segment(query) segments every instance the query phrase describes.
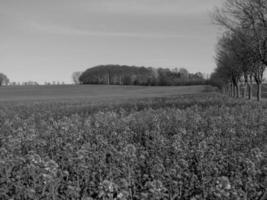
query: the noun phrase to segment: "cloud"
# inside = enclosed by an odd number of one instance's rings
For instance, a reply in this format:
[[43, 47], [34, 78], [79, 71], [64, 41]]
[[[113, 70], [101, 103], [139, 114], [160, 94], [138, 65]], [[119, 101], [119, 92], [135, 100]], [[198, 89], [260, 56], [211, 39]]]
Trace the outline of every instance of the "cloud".
[[196, 0], [127, 0], [93, 0], [88, 2], [88, 6], [83, 7], [91, 12], [95, 11], [104, 13], [107, 12], [115, 14], [140, 15], [188, 15], [197, 14], [209, 11], [213, 9], [214, 5], [219, 4], [220, 0], [200, 0], [202, 1]]
[[183, 38], [194, 37], [187, 34], [183, 34], [167, 33], [153, 33], [145, 32], [147, 33], [136, 32], [132, 32], [112, 31], [100, 31], [80, 29], [75, 28], [71, 27], [49, 24], [46, 25], [33, 22], [32, 22], [28, 24], [30, 25], [29, 26], [36, 31], [40, 32], [43, 34], [52, 34], [61, 35], [80, 36], [84, 36], [105, 37], [124, 37], [139, 38], [137, 37], [144, 38]]
[[217, 0], [182, 0], [88, 0], [48, 0], [44, 1], [40, 0], [26, 0], [22, 1], [9, 0], [0, 6], [0, 13], [6, 14], [5, 22], [5, 26], [14, 29], [20, 29], [27, 32], [37, 31], [48, 34], [87, 36], [129, 37], [158, 38], [168, 38], [197, 37], [198, 33], [194, 29], [202, 29], [201, 26], [205, 26], [208, 18], [207, 13], [202, 13], [211, 7]]

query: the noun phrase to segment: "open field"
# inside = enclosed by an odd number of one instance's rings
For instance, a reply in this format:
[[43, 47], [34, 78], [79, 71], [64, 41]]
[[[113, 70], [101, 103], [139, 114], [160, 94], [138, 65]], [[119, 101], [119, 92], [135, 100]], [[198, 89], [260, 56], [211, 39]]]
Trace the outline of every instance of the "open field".
[[101, 85], [66, 85], [62, 86], [36, 86], [4, 87], [0, 87], [0, 101], [37, 101], [56, 100], [60, 101], [65, 100], [86, 100], [94, 102], [105, 100], [111, 100], [130, 99], [152, 97], [158, 97], [171, 96], [181, 94], [191, 94], [200, 93], [206, 90], [207, 86], [196, 86], [174, 87], [158, 87], [136, 86], [115, 86]]
[[[25, 199], [29, 200], [44, 199], [75, 199], [90, 200], [94, 199], [139, 200], [153, 199], [164, 200], [199, 200], [203, 199], [216, 200], [235, 200], [242, 199], [253, 200], [258, 199], [263, 195], [267, 182], [267, 164], [266, 160], [267, 150], [267, 104], [253, 101], [236, 100], [214, 93], [200, 93], [202, 89], [197, 87], [177, 88], [169, 88], [168, 93], [159, 92], [161, 88], [151, 88], [133, 87], [128, 91], [115, 87], [111, 92], [108, 86], [105, 91], [91, 90], [87, 87], [80, 88], [80, 92], [72, 91], [76, 86], [70, 86], [63, 89], [37, 88], [33, 96], [38, 100], [30, 103], [17, 101], [22, 99], [33, 100], [25, 95], [25, 91], [21, 94], [14, 95], [15, 87], [12, 93], [2, 89], [6, 93], [5, 98], [13, 101], [0, 103], [0, 199]], [[114, 94], [114, 101], [101, 101], [110, 94]], [[185, 93], [195, 93], [176, 95], [179, 90]], [[119, 101], [126, 93], [129, 98]], [[55, 98], [57, 101], [38, 101]], [[32, 88], [28, 90], [28, 95], [33, 92]], [[56, 97], [49, 95], [53, 91]], [[92, 95], [97, 94], [96, 100]], [[82, 99], [87, 95], [88, 100]], [[85, 91], [89, 93], [84, 96]]]

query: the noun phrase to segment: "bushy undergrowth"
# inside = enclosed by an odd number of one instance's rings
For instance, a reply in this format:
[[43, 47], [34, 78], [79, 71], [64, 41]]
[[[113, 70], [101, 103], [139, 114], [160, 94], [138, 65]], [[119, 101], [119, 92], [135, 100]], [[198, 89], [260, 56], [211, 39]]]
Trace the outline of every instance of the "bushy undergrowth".
[[0, 114], [0, 199], [81, 199], [86, 200], [99, 199], [103, 200], [114, 199], [120, 200], [127, 199], [141, 199], [199, 200], [203, 199], [212, 200], [259, 200], [267, 186], [266, 178], [267, 174], [267, 111], [265, 105], [257, 103], [233, 100], [217, 95], [189, 95], [179, 97], [157, 98], [117, 104], [90, 106], [84, 103], [78, 104], [57, 103], [37, 104], [33, 106], [22, 105], [18, 106], [6, 105], [1, 107]]

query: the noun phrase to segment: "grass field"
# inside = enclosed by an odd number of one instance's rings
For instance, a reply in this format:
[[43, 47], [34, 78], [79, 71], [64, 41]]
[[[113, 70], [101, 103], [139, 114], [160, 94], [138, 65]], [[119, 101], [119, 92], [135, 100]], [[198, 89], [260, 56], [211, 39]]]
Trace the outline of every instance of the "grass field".
[[174, 87], [157, 87], [135, 86], [119, 86], [97, 85], [66, 85], [62, 86], [34, 86], [12, 87], [0, 87], [0, 101], [43, 101], [56, 100], [60, 101], [69, 100], [87, 100], [93, 102], [109, 100], [134, 99], [138, 98], [155, 97], [160, 97], [177, 95], [182, 94], [192, 94], [201, 93], [208, 90], [206, 89], [210, 86], [196, 86]]
[[212, 92], [210, 88], [204, 87], [130, 87], [108, 86], [64, 86], [64, 87], [12, 88], [1, 88], [2, 100], [0, 104], [0, 199], [51, 200], [113, 200], [177, 200], [251, 200], [260, 199], [266, 190], [267, 182], [267, 103], [261, 103], [239, 99], [234, 99]]

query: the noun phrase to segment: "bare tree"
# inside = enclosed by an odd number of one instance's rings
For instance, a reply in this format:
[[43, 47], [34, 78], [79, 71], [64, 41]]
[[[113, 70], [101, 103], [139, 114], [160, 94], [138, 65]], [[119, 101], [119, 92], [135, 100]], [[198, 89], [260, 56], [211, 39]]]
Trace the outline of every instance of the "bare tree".
[[189, 74], [188, 70], [184, 68], [180, 68], [179, 71], [181, 78], [186, 79], [188, 79], [189, 75]]
[[232, 33], [228, 34], [227, 38], [224, 43], [227, 47], [228, 51], [230, 51], [234, 54], [235, 58], [237, 61], [241, 66], [240, 70], [242, 71], [243, 80], [244, 80], [245, 87], [243, 95], [245, 98], [247, 95], [247, 90], [248, 92], [248, 96], [250, 100], [252, 96], [252, 87], [251, 80], [249, 83], [249, 77], [251, 77], [254, 75], [254, 71], [255, 69], [254, 64], [258, 62], [254, 55], [255, 53], [251, 47], [250, 42], [250, 38], [238, 31]]
[[220, 74], [218, 75], [224, 76], [226, 80], [223, 82], [231, 83], [231, 96], [239, 98], [240, 96], [240, 82], [242, 75], [242, 60], [239, 58], [235, 48], [237, 47], [234, 44], [234, 38], [231, 33], [227, 33], [223, 35], [223, 36], [219, 41], [217, 47], [217, 54], [216, 56], [217, 66], [220, 70], [216, 72]]
[[80, 84], [80, 80], [79, 79], [82, 73], [83, 72], [74, 72], [72, 75], [72, 79], [75, 85], [76, 84]]
[[251, 59], [252, 57], [253, 63], [250, 63], [253, 68], [254, 78], [258, 86], [257, 98], [260, 102], [261, 96], [261, 90], [263, 78], [263, 74], [266, 68], [267, 62], [267, 0], [226, 0], [224, 6], [221, 8], [216, 10], [216, 14], [214, 16], [215, 22], [222, 26], [227, 30], [239, 34], [240, 38], [249, 38], [245, 43], [252, 54]]
[[2, 73], [0, 73], [0, 86], [4, 85], [8, 85], [9, 81], [8, 77], [4, 74]]

